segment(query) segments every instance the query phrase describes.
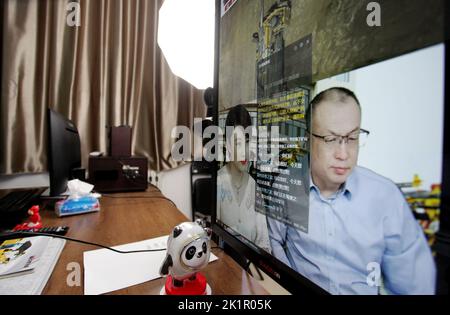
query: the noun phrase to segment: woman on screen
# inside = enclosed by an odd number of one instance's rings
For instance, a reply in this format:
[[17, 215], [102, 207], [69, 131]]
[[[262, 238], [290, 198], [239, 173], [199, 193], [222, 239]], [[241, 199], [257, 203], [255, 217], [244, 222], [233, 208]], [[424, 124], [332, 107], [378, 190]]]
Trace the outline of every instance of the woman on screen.
[[[250, 167], [249, 146], [249, 135], [242, 132], [248, 127], [252, 125], [251, 118], [245, 107], [241, 105], [237, 105], [230, 110], [226, 119], [226, 140], [227, 160], [231, 161], [226, 164], [218, 171], [217, 184], [218, 184], [217, 191], [218, 195], [217, 202], [217, 218], [223, 223], [236, 232], [266, 251], [271, 252], [266, 217], [262, 214], [255, 211], [255, 180], [250, 176], [248, 171]], [[229, 133], [230, 127], [234, 127], [232, 134]], [[245, 156], [240, 156], [239, 152], [245, 152]]]

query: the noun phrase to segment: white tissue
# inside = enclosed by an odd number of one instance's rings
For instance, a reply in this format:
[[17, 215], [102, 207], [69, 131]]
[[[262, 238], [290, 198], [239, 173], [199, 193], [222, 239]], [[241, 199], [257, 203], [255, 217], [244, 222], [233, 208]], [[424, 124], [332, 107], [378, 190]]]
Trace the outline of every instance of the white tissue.
[[72, 180], [68, 181], [68, 184], [67, 184], [70, 195], [69, 196], [70, 199], [84, 196], [89, 195], [92, 190], [94, 187], [94, 185], [81, 181], [77, 179]]

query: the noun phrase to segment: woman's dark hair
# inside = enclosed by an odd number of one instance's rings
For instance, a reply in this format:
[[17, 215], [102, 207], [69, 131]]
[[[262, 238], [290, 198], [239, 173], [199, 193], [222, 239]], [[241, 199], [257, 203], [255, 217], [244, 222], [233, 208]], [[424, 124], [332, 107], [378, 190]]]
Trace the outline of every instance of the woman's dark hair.
[[230, 110], [227, 115], [225, 125], [227, 126], [231, 126], [235, 127], [238, 126], [242, 126], [244, 129], [252, 125], [251, 117], [250, 116], [246, 108], [242, 105], [237, 105], [230, 109]]
[[[252, 122], [251, 117], [244, 105], [239, 104], [231, 108], [228, 113], [226, 118], [225, 125], [225, 139], [227, 140], [229, 135], [227, 133], [227, 127], [235, 127], [240, 126], [244, 128], [244, 130], [248, 127], [252, 125]], [[248, 141], [249, 136], [246, 132], [245, 136]]]

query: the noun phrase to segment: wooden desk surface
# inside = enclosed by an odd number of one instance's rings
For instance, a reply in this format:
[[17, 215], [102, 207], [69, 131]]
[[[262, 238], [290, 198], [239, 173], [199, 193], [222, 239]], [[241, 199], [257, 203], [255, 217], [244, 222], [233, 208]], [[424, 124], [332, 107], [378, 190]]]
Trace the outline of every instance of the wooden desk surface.
[[[134, 242], [169, 234], [175, 225], [188, 220], [170, 201], [166, 200], [157, 188], [151, 187], [145, 192], [114, 194], [115, 198], [105, 196], [101, 198], [101, 212], [59, 218], [51, 210], [42, 210], [41, 215], [44, 226], [59, 226], [66, 225], [70, 227], [69, 231], [66, 236], [111, 246]], [[227, 294], [231, 295], [248, 294], [267, 294], [269, 293], [241, 268], [234, 260], [219, 249], [213, 249], [213, 253], [219, 257], [217, 261], [210, 263], [203, 271], [212, 289], [213, 294]], [[66, 280], [71, 270], [65, 270], [70, 261], [79, 263], [83, 272], [83, 252], [98, 248], [91, 246], [68, 241], [42, 294], [83, 294], [83, 284], [84, 274], [82, 274], [82, 286], [68, 287]], [[110, 293], [113, 294], [159, 294], [160, 290], [164, 284], [164, 278], [154, 280]], [[143, 196], [147, 198], [138, 198]]]

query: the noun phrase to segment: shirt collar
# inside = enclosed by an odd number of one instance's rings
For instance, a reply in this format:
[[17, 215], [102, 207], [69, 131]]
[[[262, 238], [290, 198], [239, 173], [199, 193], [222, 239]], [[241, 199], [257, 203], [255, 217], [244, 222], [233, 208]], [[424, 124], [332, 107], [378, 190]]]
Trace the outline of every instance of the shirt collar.
[[[356, 174], [355, 176], [356, 166], [352, 171], [352, 172], [347, 179], [347, 181], [341, 185], [341, 186], [334, 196], [338, 197], [341, 193], [345, 196], [350, 200], [353, 194], [355, 193], [356, 189]], [[310, 186], [310, 192], [312, 189], [316, 190], [320, 195], [320, 190], [313, 182], [312, 177], [310, 172], [309, 176]]]

